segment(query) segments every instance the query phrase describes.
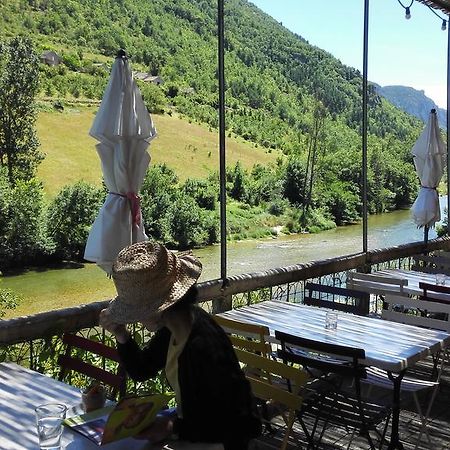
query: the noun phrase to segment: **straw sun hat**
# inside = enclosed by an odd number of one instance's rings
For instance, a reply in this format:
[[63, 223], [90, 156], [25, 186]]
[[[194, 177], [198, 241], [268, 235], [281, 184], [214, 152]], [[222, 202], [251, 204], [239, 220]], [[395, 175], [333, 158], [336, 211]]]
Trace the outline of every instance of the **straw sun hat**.
[[113, 320], [118, 323], [133, 323], [147, 318], [153, 314], [162, 312], [180, 300], [192, 285], [193, 286], [201, 274], [202, 266], [199, 260], [191, 254], [184, 254], [178, 255], [166, 249], [163, 245], [153, 242], [146, 241], [133, 244], [120, 251], [112, 267], [112, 275], [117, 291], [117, 297], [111, 301], [108, 309]]

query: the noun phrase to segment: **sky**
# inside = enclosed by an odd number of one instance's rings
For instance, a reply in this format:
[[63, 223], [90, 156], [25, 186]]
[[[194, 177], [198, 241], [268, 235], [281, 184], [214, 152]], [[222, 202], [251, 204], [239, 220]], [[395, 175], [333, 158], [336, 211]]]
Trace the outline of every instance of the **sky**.
[[[449, 19], [444, 13], [436, 10], [441, 19], [423, 4], [414, 1], [411, 7], [411, 18], [406, 21], [404, 9], [397, 0], [369, 0], [368, 79], [383, 86], [390, 85], [404, 85], [423, 91], [440, 107], [447, 108], [447, 49], [448, 33], [441, 30], [443, 18]], [[364, 0], [249, 0], [254, 4], [291, 30], [303, 37], [311, 44], [328, 51], [346, 65], [354, 67], [362, 71], [363, 53], [363, 26]], [[412, 0], [402, 0], [403, 5], [408, 6]]]

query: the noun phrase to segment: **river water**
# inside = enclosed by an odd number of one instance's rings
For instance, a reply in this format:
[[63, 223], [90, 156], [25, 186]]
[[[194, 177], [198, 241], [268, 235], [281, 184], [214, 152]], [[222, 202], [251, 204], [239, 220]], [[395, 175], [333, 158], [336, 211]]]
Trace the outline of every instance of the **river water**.
[[[333, 229], [317, 234], [306, 234], [282, 236], [272, 239], [232, 242], [227, 245], [227, 276], [252, 272], [355, 253], [362, 251], [362, 224]], [[8, 311], [6, 317], [31, 314], [47, 310], [72, 306], [113, 297], [115, 293], [114, 283], [94, 264], [85, 264], [67, 268], [28, 270], [19, 275], [0, 277], [1, 287], [12, 289], [24, 298], [14, 311]], [[368, 249], [383, 248], [423, 240], [423, 229], [417, 229], [411, 219], [410, 210], [402, 210], [369, 217], [368, 228]], [[200, 281], [220, 278], [220, 244], [193, 251], [203, 262], [203, 271]], [[442, 218], [443, 210], [446, 205], [446, 197], [441, 197]], [[437, 235], [433, 228], [428, 235], [431, 240]]]
[[[355, 253], [362, 251], [362, 224], [357, 224], [326, 231], [318, 234], [306, 234], [286, 236], [281, 236], [275, 239], [266, 240], [245, 241], [229, 243], [227, 247], [227, 275], [233, 275], [257, 271]], [[368, 249], [383, 248], [423, 240], [424, 236], [423, 229], [418, 229], [411, 219], [410, 209], [370, 216], [368, 222]], [[201, 258], [204, 268], [202, 279], [220, 278], [220, 245], [197, 250], [194, 253]], [[444, 217], [444, 209], [447, 204], [447, 197], [440, 197], [441, 211], [441, 216]], [[437, 236], [434, 228], [429, 230], [429, 240]]]

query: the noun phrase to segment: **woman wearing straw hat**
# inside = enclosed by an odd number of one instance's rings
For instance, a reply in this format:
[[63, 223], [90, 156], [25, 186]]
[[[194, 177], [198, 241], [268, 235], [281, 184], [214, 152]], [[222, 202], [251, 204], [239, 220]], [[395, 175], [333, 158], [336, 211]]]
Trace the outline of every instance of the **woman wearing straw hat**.
[[[222, 443], [225, 450], [245, 450], [250, 439], [261, 433], [261, 422], [253, 413], [252, 398], [249, 384], [239, 365], [232, 346], [226, 334], [204, 310], [194, 304], [197, 296], [196, 283], [202, 268], [199, 260], [191, 254], [177, 255], [159, 244], [151, 242], [140, 242], [123, 249], [115, 261], [112, 274], [118, 295], [100, 315], [100, 324], [116, 337], [119, 354], [130, 377], [136, 380], [144, 380], [154, 377], [163, 368], [177, 399], [177, 415], [173, 417], [161, 417], [142, 436], [156, 442], [175, 437], [192, 442], [209, 442]], [[148, 329], [156, 332], [146, 346], [141, 349], [128, 333], [125, 324], [140, 322]]]

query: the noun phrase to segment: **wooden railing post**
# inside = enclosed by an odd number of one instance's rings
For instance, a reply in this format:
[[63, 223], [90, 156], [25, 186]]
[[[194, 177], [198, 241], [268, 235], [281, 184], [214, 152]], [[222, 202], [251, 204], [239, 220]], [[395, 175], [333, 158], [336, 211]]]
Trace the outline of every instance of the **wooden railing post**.
[[216, 314], [224, 312], [232, 309], [232, 295], [227, 295], [217, 298], [212, 301], [212, 314]]

